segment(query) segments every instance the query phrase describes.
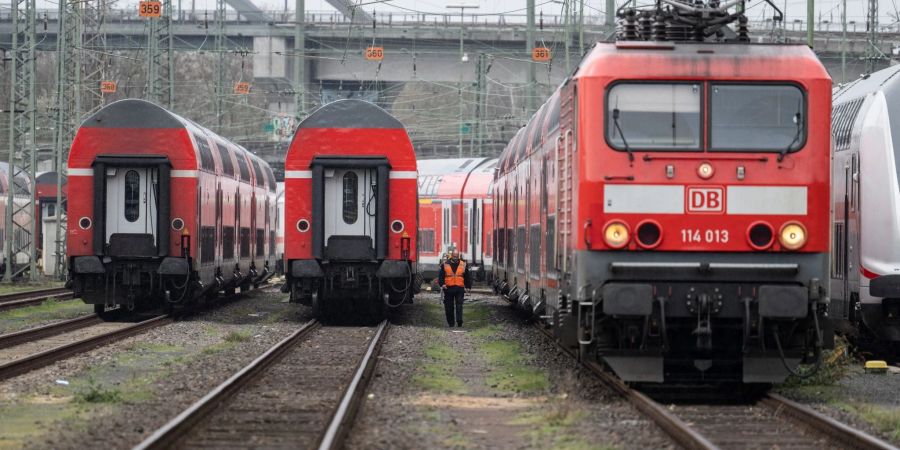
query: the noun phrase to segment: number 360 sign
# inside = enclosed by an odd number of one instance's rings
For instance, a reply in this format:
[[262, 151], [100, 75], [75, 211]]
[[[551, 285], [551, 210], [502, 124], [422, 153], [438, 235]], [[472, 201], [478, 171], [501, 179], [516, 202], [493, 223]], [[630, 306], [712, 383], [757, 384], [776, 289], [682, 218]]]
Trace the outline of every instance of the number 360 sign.
[[162, 10], [162, 6], [161, 2], [157, 1], [141, 1], [139, 4], [139, 16], [144, 17], [156, 18], [161, 17]]

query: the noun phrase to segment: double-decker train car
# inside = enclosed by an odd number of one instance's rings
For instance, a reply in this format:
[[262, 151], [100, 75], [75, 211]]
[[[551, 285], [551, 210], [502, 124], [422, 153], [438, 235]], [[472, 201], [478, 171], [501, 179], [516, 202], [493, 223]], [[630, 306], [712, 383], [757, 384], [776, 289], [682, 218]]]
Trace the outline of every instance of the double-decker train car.
[[493, 249], [493, 201], [490, 195], [497, 159], [479, 158], [461, 158], [453, 159], [419, 160], [418, 190], [419, 194], [419, 231], [418, 236], [419, 266], [424, 279], [429, 280], [436, 278], [442, 256], [451, 248], [458, 250], [462, 258], [467, 261], [476, 281], [486, 281], [491, 277]]
[[900, 143], [894, 137], [900, 135], [900, 82], [897, 78], [900, 67], [890, 67], [863, 77], [839, 89], [833, 97], [832, 129], [833, 159], [833, 209], [834, 213], [831, 276], [832, 317], [849, 326], [862, 326], [878, 339], [890, 343], [900, 342], [900, 186]]
[[412, 144], [404, 127], [398, 120], [376, 105], [360, 100], [340, 100], [320, 107], [299, 124], [287, 153], [285, 165], [285, 268], [287, 280], [284, 289], [290, 291], [292, 301], [311, 305], [315, 316], [325, 320], [374, 319], [382, 317], [386, 306], [397, 306], [411, 300], [417, 287], [415, 250], [417, 222], [416, 177], [416, 159]]
[[[563, 345], [578, 349], [582, 359], [602, 361], [626, 382], [716, 382], [769, 383], [782, 381], [803, 362], [816, 362], [834, 334], [826, 314], [828, 295], [831, 79], [821, 63], [806, 45], [750, 45], [743, 14], [710, 4], [700, 10], [694, 3], [666, 2], [666, 9], [624, 12], [618, 43], [598, 43], [503, 151], [494, 188], [496, 233], [495, 283], [504, 295], [527, 306], [553, 329]], [[650, 27], [637, 26], [638, 16], [657, 23]], [[734, 20], [738, 25], [737, 34], [725, 25]]]
[[69, 259], [69, 286], [101, 315], [116, 307], [131, 309], [186, 306], [204, 298], [251, 288], [274, 273], [275, 178], [269, 166], [243, 148], [190, 121], [147, 101], [131, 99], [111, 103], [86, 120], [76, 132], [68, 162], [68, 214], [67, 255]]

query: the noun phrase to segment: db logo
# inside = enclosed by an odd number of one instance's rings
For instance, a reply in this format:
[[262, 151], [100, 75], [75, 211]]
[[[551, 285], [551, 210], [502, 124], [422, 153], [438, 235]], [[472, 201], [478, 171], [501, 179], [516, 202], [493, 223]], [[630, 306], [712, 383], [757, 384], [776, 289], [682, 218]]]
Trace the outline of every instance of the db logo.
[[689, 187], [687, 191], [688, 199], [688, 212], [701, 213], [719, 213], [724, 211], [725, 198], [724, 195], [724, 189], [720, 187]]

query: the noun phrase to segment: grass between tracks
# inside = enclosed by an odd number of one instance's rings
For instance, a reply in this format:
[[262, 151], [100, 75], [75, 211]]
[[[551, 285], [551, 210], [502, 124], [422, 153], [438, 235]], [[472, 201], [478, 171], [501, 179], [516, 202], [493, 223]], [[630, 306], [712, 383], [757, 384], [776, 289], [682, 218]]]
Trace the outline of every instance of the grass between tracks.
[[17, 331], [53, 321], [73, 318], [92, 313], [93, 309], [91, 305], [84, 304], [81, 300], [67, 300], [61, 301], [47, 300], [42, 303], [30, 306], [0, 311], [0, 334]]
[[63, 287], [65, 283], [60, 281], [49, 281], [45, 282], [14, 283], [7, 285], [6, 284], [0, 285], [0, 295], [3, 295], [21, 292], [40, 290], [52, 288], [58, 288]]

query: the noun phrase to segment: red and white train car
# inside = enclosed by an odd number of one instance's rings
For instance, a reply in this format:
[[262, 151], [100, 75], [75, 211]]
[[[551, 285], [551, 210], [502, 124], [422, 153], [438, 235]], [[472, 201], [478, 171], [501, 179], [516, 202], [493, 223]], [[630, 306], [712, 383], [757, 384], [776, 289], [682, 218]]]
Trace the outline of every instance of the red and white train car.
[[[542, 316], [564, 344], [579, 350], [582, 358], [603, 361], [626, 382], [721, 381], [764, 383], [780, 382], [803, 361], [815, 361], [833, 334], [826, 314], [829, 251], [830, 77], [813, 52], [804, 45], [758, 45], [734, 40], [727, 42], [624, 41], [597, 44], [502, 153], [494, 190], [497, 228], [495, 274], [498, 290]], [[689, 4], [677, 14], [694, 14]], [[649, 17], [673, 17], [671, 10]]]
[[292, 301], [312, 305], [316, 317], [339, 320], [357, 318], [376, 319], [384, 314], [385, 306], [396, 306], [409, 301], [417, 288], [415, 242], [417, 225], [416, 192], [416, 159], [412, 144], [404, 127], [398, 120], [376, 105], [361, 100], [340, 100], [320, 107], [299, 124], [287, 154], [285, 165], [285, 250], [286, 290], [290, 290]]
[[93, 304], [98, 314], [118, 305], [129, 309], [162, 306], [185, 306], [202, 297], [243, 290], [260, 283], [274, 272], [275, 178], [269, 166], [243, 148], [190, 121], [147, 101], [131, 99], [111, 103], [86, 120], [77, 131], [68, 160], [69, 185], [67, 250], [69, 261], [69, 284], [86, 303]]
[[490, 280], [493, 257], [493, 201], [491, 197], [492, 182], [498, 159], [477, 158], [423, 160], [419, 161], [418, 189], [419, 193], [419, 267], [425, 279], [430, 280], [436, 277], [441, 259], [450, 249], [457, 249], [468, 263], [477, 281]]

